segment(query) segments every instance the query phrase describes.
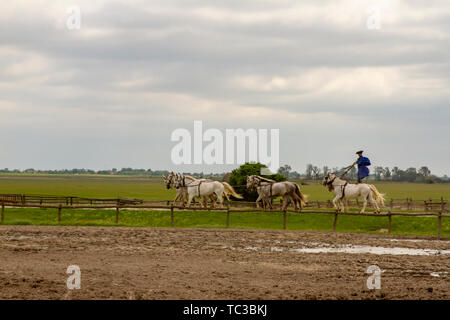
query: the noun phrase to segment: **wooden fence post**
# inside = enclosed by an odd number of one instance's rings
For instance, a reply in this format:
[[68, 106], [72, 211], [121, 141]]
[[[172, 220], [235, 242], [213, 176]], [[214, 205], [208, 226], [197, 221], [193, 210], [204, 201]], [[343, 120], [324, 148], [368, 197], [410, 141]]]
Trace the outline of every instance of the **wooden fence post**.
[[391, 210], [393, 210], [394, 204], [393, 198], [391, 198], [390, 202], [390, 206]]
[[119, 205], [117, 205], [116, 208], [116, 218], [115, 223], [118, 224], [119, 220]]
[[441, 197], [441, 210], [438, 215], [438, 228], [437, 232], [438, 234], [438, 238], [442, 237], [441, 236], [442, 217], [442, 215], [445, 209], [445, 205], [443, 197]]
[[230, 211], [228, 206], [227, 210], [226, 225], [228, 227], [229, 227], [230, 219]]
[[3, 224], [4, 220], [4, 214], [5, 206], [3, 202], [2, 201], [1, 210], [1, 221]]
[[438, 222], [437, 231], [438, 237], [440, 240], [441, 236], [441, 232], [442, 216], [442, 212], [441, 210], [438, 214]]
[[334, 216], [333, 229], [334, 232], [336, 232], [337, 222], [338, 216], [338, 212], [336, 212]]
[[63, 205], [59, 204], [58, 211], [58, 222], [61, 222], [61, 216], [62, 206]]
[[286, 230], [286, 225], [287, 223], [286, 224], [287, 220], [286, 222], [287, 218], [287, 213], [286, 208], [283, 212], [283, 230]]
[[389, 220], [388, 225], [388, 233], [391, 233], [392, 222], [392, 218], [391, 211], [388, 211], [388, 222]]
[[174, 227], [174, 209], [172, 204], [171, 207], [171, 227]]

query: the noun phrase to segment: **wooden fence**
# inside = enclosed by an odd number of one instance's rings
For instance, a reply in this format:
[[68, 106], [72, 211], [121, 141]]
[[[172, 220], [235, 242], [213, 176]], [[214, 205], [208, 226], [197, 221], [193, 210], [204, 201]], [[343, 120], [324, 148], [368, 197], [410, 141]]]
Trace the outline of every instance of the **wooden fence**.
[[[172, 201], [170, 200], [148, 201], [140, 199], [130, 198], [86, 198], [74, 196], [35, 195], [19, 194], [0, 194], [0, 203], [14, 205], [37, 204], [41, 205], [46, 204], [79, 205], [122, 205], [157, 204], [169, 206]], [[443, 208], [448, 212], [448, 201], [442, 197], [439, 199], [415, 200], [411, 198], [397, 199], [386, 199], [384, 208], [391, 210], [397, 209], [412, 210], [423, 210], [426, 212], [434, 210], [440, 210]], [[324, 201], [314, 200], [309, 200], [305, 208], [334, 208], [331, 200]], [[255, 202], [235, 201], [226, 202], [232, 207], [241, 208], [256, 208]], [[347, 201], [350, 207], [361, 207], [362, 203], [359, 199]], [[274, 205], [275, 208], [281, 209], [281, 202], [275, 202]], [[200, 203], [192, 204], [198, 207]], [[367, 207], [370, 209], [370, 202]]]
[[[144, 201], [136, 199], [92, 199], [72, 197], [57, 197], [45, 196], [42, 198], [19, 195], [0, 195], [1, 213], [1, 222], [4, 223], [5, 210], [5, 206], [25, 208], [50, 208], [57, 209], [58, 215], [58, 222], [62, 222], [62, 209], [111, 209], [115, 210], [115, 223], [119, 223], [120, 209], [165, 209], [170, 212], [171, 227], [175, 227], [175, 223], [174, 210], [211, 211], [220, 211], [226, 213], [226, 227], [230, 227], [230, 214], [238, 212], [247, 212], [264, 211], [255, 207], [255, 203], [251, 202], [233, 201], [226, 203], [226, 208], [203, 208], [196, 206], [189, 208], [178, 206], [174, 206], [171, 201]], [[334, 210], [329, 211], [309, 210], [293, 211], [295, 210], [287, 210], [281, 211], [280, 203], [272, 212], [279, 212], [283, 213], [283, 229], [286, 230], [287, 226], [287, 213], [298, 213], [329, 214], [334, 215], [333, 226], [333, 231], [336, 231], [339, 214], [340, 215], [367, 216], [388, 218], [388, 233], [391, 233], [392, 221], [392, 216], [411, 216], [418, 217], [422, 216], [437, 217], [437, 237], [441, 237], [442, 217], [450, 217], [446, 208], [447, 201], [441, 198], [439, 203], [432, 200], [424, 202], [425, 208], [425, 212], [392, 212], [390, 209], [386, 212], [381, 214], [352, 212], [344, 213], [339, 213]], [[325, 209], [330, 207], [329, 201], [325, 202], [311, 202], [317, 206], [326, 205]], [[439, 210], [434, 212], [431, 210]], [[43, 203], [48, 200], [49, 202]]]

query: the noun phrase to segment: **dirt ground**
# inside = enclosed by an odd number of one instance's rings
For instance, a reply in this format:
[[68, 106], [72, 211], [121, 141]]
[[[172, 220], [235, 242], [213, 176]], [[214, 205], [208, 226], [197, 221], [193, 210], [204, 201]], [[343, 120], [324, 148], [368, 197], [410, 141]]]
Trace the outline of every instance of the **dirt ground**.
[[[450, 299], [450, 254], [439, 252], [428, 255], [405, 255], [361, 253], [307, 253], [298, 251], [307, 248], [323, 248], [347, 245], [394, 248], [450, 250], [450, 241], [394, 237], [383, 235], [290, 231], [216, 229], [165, 229], [110, 227], [49, 227], [27, 226], [0, 226], [0, 299], [7, 299]], [[377, 265], [383, 270], [380, 290], [369, 290], [366, 285], [367, 277], [366, 270], [371, 265]], [[68, 265], [78, 265], [81, 270], [81, 290], [67, 290], [66, 281], [69, 276], [66, 272]]]

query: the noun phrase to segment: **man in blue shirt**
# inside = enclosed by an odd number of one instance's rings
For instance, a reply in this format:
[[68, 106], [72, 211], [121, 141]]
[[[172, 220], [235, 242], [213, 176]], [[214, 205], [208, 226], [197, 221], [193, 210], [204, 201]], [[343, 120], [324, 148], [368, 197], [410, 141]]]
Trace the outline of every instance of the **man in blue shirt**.
[[366, 167], [371, 165], [370, 161], [367, 157], [363, 157], [363, 152], [362, 150], [355, 153], [360, 157], [357, 160], [353, 165], [358, 165], [358, 183], [361, 183], [363, 179], [369, 176], [369, 168]]

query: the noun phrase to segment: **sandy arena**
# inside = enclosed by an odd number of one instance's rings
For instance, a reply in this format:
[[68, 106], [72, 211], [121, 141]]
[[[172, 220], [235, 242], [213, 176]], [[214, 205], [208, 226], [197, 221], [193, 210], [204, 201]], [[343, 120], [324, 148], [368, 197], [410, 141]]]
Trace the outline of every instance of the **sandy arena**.
[[[105, 227], [49, 227], [27, 226], [0, 226], [0, 299], [7, 299], [450, 299], [450, 240], [418, 239], [380, 235], [292, 231], [215, 229], [168, 229]], [[383, 270], [380, 290], [369, 290], [366, 285], [367, 277], [366, 270], [371, 265], [377, 265]], [[78, 265], [81, 269], [81, 290], [68, 290], [66, 286], [67, 275], [66, 270], [69, 265]]]

